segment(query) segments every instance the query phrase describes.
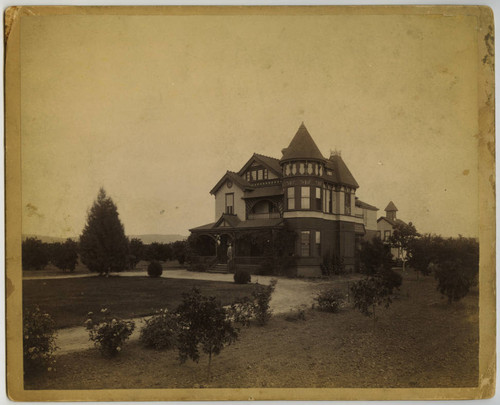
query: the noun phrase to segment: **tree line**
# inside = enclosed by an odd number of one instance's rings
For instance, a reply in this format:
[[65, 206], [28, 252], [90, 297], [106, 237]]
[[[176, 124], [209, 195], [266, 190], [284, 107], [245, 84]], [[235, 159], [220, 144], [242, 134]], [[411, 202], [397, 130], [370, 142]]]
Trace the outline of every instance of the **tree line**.
[[115, 204], [107, 195], [102, 188], [87, 217], [87, 222], [78, 242], [68, 238], [65, 242], [45, 243], [34, 237], [27, 238], [22, 243], [22, 270], [41, 270], [50, 263], [62, 270], [71, 272], [75, 270], [79, 258], [90, 271], [102, 274], [109, 274], [109, 272], [117, 272], [127, 269], [134, 269], [140, 260], [151, 261], [164, 261], [177, 260], [182, 266], [186, 259], [186, 241], [178, 241], [170, 243], [164, 243], [154, 242], [150, 244], [145, 244], [138, 238], [127, 239]]
[[[46, 243], [35, 237], [28, 237], [22, 243], [22, 266], [23, 270], [43, 270], [49, 263], [65, 272], [73, 272], [76, 268], [80, 254], [80, 250], [79, 243], [69, 238], [64, 242], [58, 242]], [[185, 241], [178, 241], [170, 243], [162, 243], [154, 242], [150, 244], [144, 244], [139, 238], [133, 238], [128, 241], [128, 247], [126, 253], [127, 259], [125, 263], [125, 267], [120, 270], [117, 268], [112, 271], [120, 271], [124, 269], [134, 269], [140, 261], [158, 261], [163, 262], [176, 260], [182, 265], [186, 261]]]
[[[386, 250], [391, 247], [401, 249], [404, 271], [406, 264], [417, 273], [417, 278], [421, 275], [426, 276], [433, 275], [437, 282], [437, 289], [448, 298], [449, 302], [457, 301], [466, 296], [471, 288], [478, 284], [479, 268], [479, 242], [474, 238], [469, 238], [461, 236], [447, 238], [433, 234], [419, 234], [411, 222], [407, 224], [403, 223], [397, 223], [389, 240], [389, 244], [384, 246]], [[370, 267], [377, 262], [377, 255], [380, 256], [380, 250], [384, 248], [382, 243], [379, 239], [380, 243], [374, 241], [370, 244], [364, 244], [361, 250], [361, 263]]]

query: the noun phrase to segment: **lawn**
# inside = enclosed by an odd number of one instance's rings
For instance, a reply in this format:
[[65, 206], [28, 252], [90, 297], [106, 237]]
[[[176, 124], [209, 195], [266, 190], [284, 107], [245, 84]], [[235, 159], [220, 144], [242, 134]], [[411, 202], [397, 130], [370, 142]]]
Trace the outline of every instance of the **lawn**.
[[[23, 270], [23, 277], [57, 276], [66, 274], [71, 275], [90, 274], [90, 272], [86, 266], [79, 261], [78, 262], [73, 272], [65, 272], [57, 267], [50, 263], [42, 269], [38, 270]], [[184, 265], [180, 265], [176, 259], [171, 261], [161, 262], [164, 271], [183, 269], [187, 267]], [[130, 271], [144, 271], [146, 274], [149, 263], [148, 261], [140, 261], [134, 268], [129, 270], [125, 270], [125, 272]]]
[[435, 280], [429, 277], [416, 280], [413, 274], [406, 275], [400, 294], [389, 309], [379, 309], [376, 322], [354, 310], [351, 303], [337, 315], [308, 309], [305, 320], [294, 320], [288, 316], [276, 316], [264, 327], [253, 325], [242, 330], [238, 341], [224, 349], [212, 362], [212, 381], [208, 382], [206, 374], [207, 356], [202, 356], [199, 365], [190, 361], [182, 365], [178, 363], [176, 351], [159, 352], [142, 348], [137, 341], [127, 344], [118, 357], [110, 360], [101, 357], [95, 349], [58, 356], [57, 370], [26, 382], [26, 389], [63, 389], [225, 387], [231, 388], [260, 387], [264, 388], [279, 387], [469, 387], [478, 385], [478, 290], [474, 290], [460, 302], [449, 305], [435, 289]]
[[251, 285], [239, 285], [228, 282], [160, 278], [138, 277], [125, 277], [115, 276], [107, 278], [97, 276], [91, 277], [67, 279], [23, 280], [23, 305], [25, 309], [37, 305], [51, 315], [55, 321], [57, 329], [72, 326], [82, 326], [88, 312], [99, 312], [101, 308], [107, 307], [114, 315], [124, 318], [133, 318], [152, 314], [157, 310], [161, 308], [175, 309], [182, 299], [182, 293], [196, 286], [204, 294], [218, 297], [223, 304], [231, 303], [235, 298], [251, 294]]

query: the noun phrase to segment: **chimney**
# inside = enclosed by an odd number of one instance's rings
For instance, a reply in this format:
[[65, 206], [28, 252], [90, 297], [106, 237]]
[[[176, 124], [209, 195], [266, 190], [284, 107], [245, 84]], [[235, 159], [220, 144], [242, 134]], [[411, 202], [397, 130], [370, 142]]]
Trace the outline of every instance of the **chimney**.
[[340, 150], [334, 149], [336, 150], [330, 150], [330, 160], [332, 160], [332, 158], [337, 156], [340, 157], [341, 157], [341, 150]]

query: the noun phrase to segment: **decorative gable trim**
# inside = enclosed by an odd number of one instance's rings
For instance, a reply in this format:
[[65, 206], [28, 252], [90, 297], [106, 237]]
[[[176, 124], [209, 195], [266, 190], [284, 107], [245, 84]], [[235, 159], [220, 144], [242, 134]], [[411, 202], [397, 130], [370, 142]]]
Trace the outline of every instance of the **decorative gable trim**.
[[[280, 170], [278, 170], [274, 167], [269, 164], [263, 159], [261, 159], [259, 155], [254, 153], [252, 156], [242, 168], [238, 173], [239, 176], [243, 176], [250, 167], [258, 166], [262, 166], [275, 174], [279, 177], [282, 177], [282, 174]], [[271, 159], [273, 158], [268, 158]]]
[[247, 190], [252, 190], [255, 188], [249, 184], [245, 179], [241, 177], [237, 174], [233, 172], [227, 171], [226, 173], [219, 181], [209, 193], [215, 195], [216, 193], [219, 189], [225, 182], [230, 181], [244, 191]]

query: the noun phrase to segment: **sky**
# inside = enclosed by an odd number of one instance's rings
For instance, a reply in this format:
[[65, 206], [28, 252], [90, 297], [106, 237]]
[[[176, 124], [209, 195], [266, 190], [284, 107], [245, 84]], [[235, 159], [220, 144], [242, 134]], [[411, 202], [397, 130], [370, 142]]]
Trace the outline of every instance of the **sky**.
[[476, 19], [465, 16], [382, 15], [89, 16], [83, 16], [23, 17], [21, 27], [21, 110], [23, 233], [64, 237], [80, 235], [88, 211], [102, 186], [116, 203], [127, 234], [188, 234], [188, 229], [214, 221], [214, 197], [208, 193], [227, 170], [238, 171], [255, 152], [279, 158], [303, 121], [326, 158], [333, 149], [338, 150], [360, 186], [356, 193], [360, 199], [379, 208], [379, 217], [390, 199], [398, 206], [398, 218], [415, 223], [418, 231], [453, 236], [478, 236], [477, 73]]

